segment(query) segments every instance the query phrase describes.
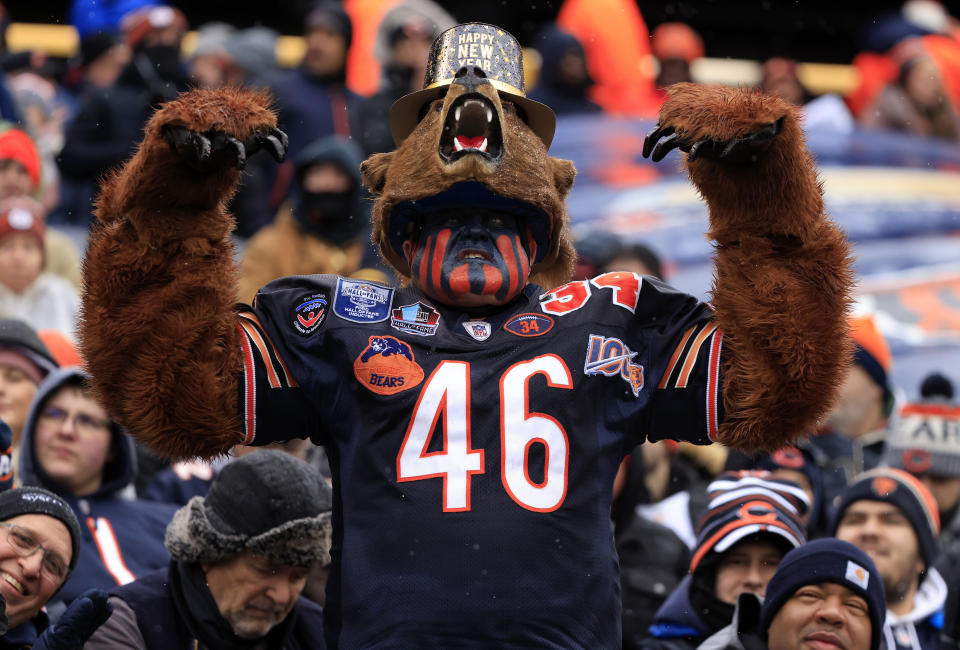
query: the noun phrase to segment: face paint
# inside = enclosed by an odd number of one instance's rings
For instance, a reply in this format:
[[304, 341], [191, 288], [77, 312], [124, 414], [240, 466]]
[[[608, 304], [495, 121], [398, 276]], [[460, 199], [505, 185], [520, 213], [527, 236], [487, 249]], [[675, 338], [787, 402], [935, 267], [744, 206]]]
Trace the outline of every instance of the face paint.
[[412, 282], [427, 295], [443, 303], [458, 306], [501, 305], [516, 297], [527, 283], [530, 270], [530, 260], [514, 216], [479, 211], [465, 214], [461, 212], [445, 213], [425, 217], [418, 237], [405, 243], [405, 249], [412, 274]]

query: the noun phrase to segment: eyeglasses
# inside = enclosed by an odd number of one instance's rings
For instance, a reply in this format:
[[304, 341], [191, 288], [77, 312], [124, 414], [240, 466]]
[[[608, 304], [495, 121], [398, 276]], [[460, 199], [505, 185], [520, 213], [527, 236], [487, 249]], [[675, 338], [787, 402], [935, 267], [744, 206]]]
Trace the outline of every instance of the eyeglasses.
[[0, 526], [8, 528], [7, 539], [8, 544], [22, 557], [29, 557], [39, 550], [43, 555], [40, 572], [53, 582], [59, 584], [66, 578], [68, 571], [68, 566], [60, 556], [39, 544], [29, 531], [14, 524], [0, 523]]
[[71, 417], [78, 432], [85, 433], [90, 433], [108, 430], [110, 426], [110, 422], [84, 413], [76, 413], [71, 415], [66, 411], [60, 408], [53, 406], [47, 406], [40, 413], [41, 418], [61, 425]]

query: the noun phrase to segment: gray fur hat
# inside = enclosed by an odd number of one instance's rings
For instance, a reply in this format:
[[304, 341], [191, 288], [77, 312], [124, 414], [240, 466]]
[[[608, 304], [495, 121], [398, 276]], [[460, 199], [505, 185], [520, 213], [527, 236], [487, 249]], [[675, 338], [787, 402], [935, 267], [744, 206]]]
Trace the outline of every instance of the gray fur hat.
[[172, 559], [189, 563], [213, 562], [246, 550], [281, 564], [302, 567], [328, 564], [330, 560], [332, 490], [314, 467], [286, 453], [272, 450], [259, 450], [228, 463], [218, 474], [205, 497], [194, 497], [176, 512], [166, 531], [165, 545]]

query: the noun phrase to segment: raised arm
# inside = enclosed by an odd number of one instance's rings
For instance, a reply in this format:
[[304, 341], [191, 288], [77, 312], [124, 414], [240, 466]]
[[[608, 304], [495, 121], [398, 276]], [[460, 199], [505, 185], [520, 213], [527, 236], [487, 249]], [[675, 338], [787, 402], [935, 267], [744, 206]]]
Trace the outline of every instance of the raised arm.
[[148, 122], [144, 139], [133, 158], [103, 181], [96, 209], [98, 220], [93, 229], [84, 262], [80, 344], [96, 390], [106, 408], [136, 436], [158, 452], [173, 459], [220, 454], [243, 439], [237, 410], [240, 344], [234, 307], [237, 282], [233, 248], [228, 238], [234, 222], [224, 207], [236, 189], [245, 158], [262, 147], [281, 159], [286, 149], [285, 137], [277, 131], [267, 95], [239, 89], [195, 90], [163, 105]]
[[677, 83], [661, 112], [658, 126], [645, 140], [644, 155], [659, 160], [674, 147], [688, 153], [686, 165], [691, 179], [709, 205], [711, 238], [716, 242], [715, 274], [712, 301], [723, 337], [723, 388], [725, 419], [718, 434], [722, 443], [748, 451], [776, 448], [813, 431], [830, 408], [850, 360], [847, 314], [852, 284], [851, 260], [844, 236], [825, 214], [821, 188], [794, 108], [777, 98], [742, 89]]

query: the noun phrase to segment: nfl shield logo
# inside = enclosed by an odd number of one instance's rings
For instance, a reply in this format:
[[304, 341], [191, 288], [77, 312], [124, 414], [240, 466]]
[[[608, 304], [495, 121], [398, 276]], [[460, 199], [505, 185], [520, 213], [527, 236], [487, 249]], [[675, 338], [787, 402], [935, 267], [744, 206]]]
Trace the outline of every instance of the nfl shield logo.
[[490, 323], [483, 321], [466, 321], [463, 325], [468, 334], [477, 341], [485, 341], [490, 337], [492, 329]]

